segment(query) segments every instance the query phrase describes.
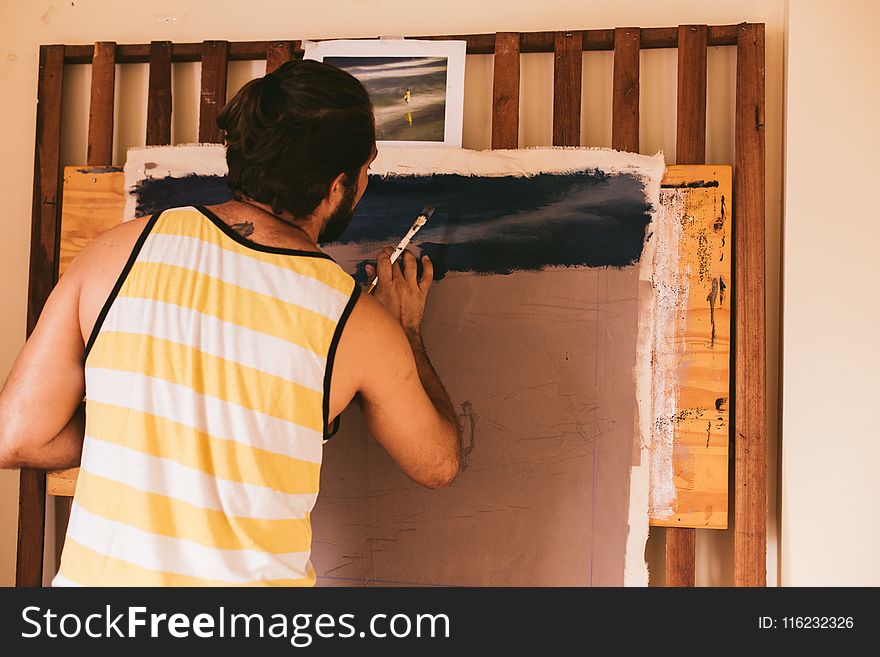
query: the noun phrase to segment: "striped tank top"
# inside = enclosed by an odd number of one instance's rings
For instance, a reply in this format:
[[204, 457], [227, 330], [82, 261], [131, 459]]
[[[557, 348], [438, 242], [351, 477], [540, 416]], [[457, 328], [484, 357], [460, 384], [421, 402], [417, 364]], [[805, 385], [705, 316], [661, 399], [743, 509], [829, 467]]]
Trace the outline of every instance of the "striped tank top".
[[147, 223], [98, 318], [85, 351], [86, 421], [82, 460], [59, 570], [52, 585], [123, 586], [314, 585], [316, 576], [309, 560], [311, 537], [310, 515], [318, 492], [323, 440], [328, 433], [329, 389], [336, 345], [360, 288], [328, 255], [259, 245], [244, 239], [204, 207], [186, 207], [155, 214]]

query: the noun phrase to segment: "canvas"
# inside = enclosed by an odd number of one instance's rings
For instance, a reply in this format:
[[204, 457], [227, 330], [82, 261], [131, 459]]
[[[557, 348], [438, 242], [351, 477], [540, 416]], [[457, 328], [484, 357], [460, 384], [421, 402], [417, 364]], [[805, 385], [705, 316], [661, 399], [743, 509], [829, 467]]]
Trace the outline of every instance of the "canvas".
[[[382, 148], [373, 168], [376, 172], [346, 235], [324, 249], [363, 282], [363, 265], [382, 245], [395, 243], [424, 205], [434, 205], [436, 212], [414, 241], [412, 249], [429, 253], [435, 263], [435, 280], [422, 327], [427, 350], [459, 411], [464, 433], [461, 474], [448, 490], [425, 490], [407, 479], [368, 434], [355, 404], [343, 414], [340, 431], [326, 446], [319, 502], [313, 514], [313, 562], [322, 585], [646, 585], [644, 550], [648, 527], [651, 444], [658, 417], [670, 411], [671, 360], [655, 362], [654, 347], [673, 331], [678, 314], [668, 311], [662, 281], [677, 272], [676, 228], [658, 211], [663, 159], [598, 149], [542, 149], [480, 152], [431, 148]], [[130, 213], [139, 215], [176, 205], [223, 201], [222, 147], [176, 147], [132, 151], [125, 169]]]

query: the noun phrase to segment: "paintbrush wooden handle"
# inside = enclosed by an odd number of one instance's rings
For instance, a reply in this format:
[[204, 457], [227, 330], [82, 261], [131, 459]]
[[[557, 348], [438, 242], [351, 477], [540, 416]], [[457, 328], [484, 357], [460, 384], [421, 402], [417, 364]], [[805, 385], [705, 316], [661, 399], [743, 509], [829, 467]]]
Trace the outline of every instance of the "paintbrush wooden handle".
[[[434, 212], [434, 208], [429, 206], [423, 209], [422, 213], [418, 216], [405, 236], [401, 240], [390, 257], [391, 264], [394, 264], [409, 244], [415, 235], [427, 221]], [[371, 283], [367, 291], [368, 294], [372, 294], [379, 281], [378, 274]]]

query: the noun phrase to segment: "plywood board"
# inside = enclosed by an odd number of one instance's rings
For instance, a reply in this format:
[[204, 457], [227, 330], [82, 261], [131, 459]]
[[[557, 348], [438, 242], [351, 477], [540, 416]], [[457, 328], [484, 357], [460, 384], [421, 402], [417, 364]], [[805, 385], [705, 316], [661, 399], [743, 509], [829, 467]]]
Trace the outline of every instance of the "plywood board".
[[72, 260], [86, 244], [99, 234], [122, 222], [124, 205], [124, 185], [122, 169], [111, 167], [65, 167], [63, 182], [59, 275], [63, 273]]
[[61, 496], [72, 497], [75, 491], [76, 482], [79, 470], [79, 468], [72, 468], [64, 470], [56, 471], [48, 473], [47, 478], [47, 494], [54, 496]]
[[[64, 167], [59, 254], [59, 275], [62, 275], [73, 259], [87, 243], [103, 232], [122, 222], [124, 207], [124, 178], [121, 168], [107, 167]], [[73, 496], [78, 469], [72, 469], [47, 473], [47, 493], [56, 496]]]
[[[687, 243], [680, 253], [690, 277], [689, 309], [696, 311], [677, 337], [688, 355], [681, 365], [684, 369], [680, 401], [681, 419], [676, 422], [673, 457], [676, 500], [672, 517], [651, 519], [652, 525], [665, 526], [723, 528], [727, 526], [728, 404], [715, 401], [729, 397], [729, 353], [730, 321], [729, 298], [731, 230], [730, 213], [731, 183], [730, 166], [669, 166], [667, 170], [661, 195], [680, 194], [687, 198], [688, 225], [684, 233]], [[62, 271], [83, 245], [105, 230], [122, 221], [124, 203], [122, 174], [118, 169], [69, 167], [65, 171], [61, 234]], [[50, 472], [48, 488], [56, 495], [73, 495], [75, 470], [58, 475]], [[719, 186], [687, 188], [676, 191], [667, 186], [693, 184], [702, 181], [717, 182]], [[713, 279], [717, 281], [717, 295], [714, 310], [707, 298], [711, 292]], [[711, 339], [713, 313], [715, 325], [715, 341]], [[722, 197], [725, 203], [723, 217], [721, 210]], [[720, 230], [714, 229], [720, 219]]]
[[728, 457], [730, 381], [731, 199], [732, 192], [731, 167], [726, 165], [668, 166], [661, 191], [661, 205], [680, 207], [681, 237], [679, 244], [679, 287], [686, 291], [686, 310], [683, 321], [676, 328], [675, 342], [681, 357], [673, 430], [673, 479], [676, 495], [671, 516], [651, 518], [651, 525], [724, 529], [728, 525]]

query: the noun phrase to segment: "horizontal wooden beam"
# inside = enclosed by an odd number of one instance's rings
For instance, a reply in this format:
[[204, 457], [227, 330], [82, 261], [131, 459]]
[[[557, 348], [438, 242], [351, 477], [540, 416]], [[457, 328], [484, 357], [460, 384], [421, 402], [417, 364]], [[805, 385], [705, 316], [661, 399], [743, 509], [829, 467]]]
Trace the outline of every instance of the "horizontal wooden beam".
[[[410, 37], [414, 39], [437, 40], [466, 40], [468, 54], [493, 54], [495, 47], [495, 34], [472, 34], [468, 35], [433, 35]], [[641, 30], [640, 49], [676, 48], [678, 44], [678, 27], [658, 28], [645, 28]], [[229, 42], [228, 61], [266, 60], [268, 46], [278, 41]], [[553, 53], [556, 31], [541, 32], [521, 33], [520, 53]], [[614, 51], [614, 30], [610, 29], [584, 30], [584, 51]], [[122, 44], [117, 46], [116, 63], [148, 63], [150, 58], [150, 44]], [[738, 25], [715, 25], [707, 28], [707, 46], [736, 46]], [[64, 64], [91, 64], [94, 51], [93, 44], [64, 46]], [[172, 47], [172, 62], [193, 62], [201, 60], [202, 43], [174, 43]]]

